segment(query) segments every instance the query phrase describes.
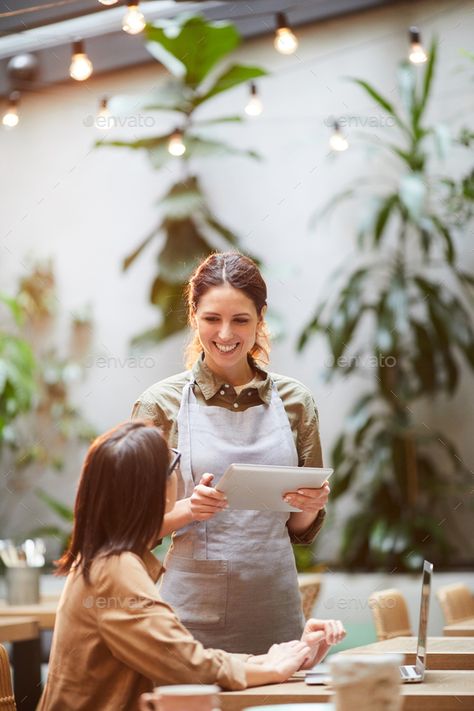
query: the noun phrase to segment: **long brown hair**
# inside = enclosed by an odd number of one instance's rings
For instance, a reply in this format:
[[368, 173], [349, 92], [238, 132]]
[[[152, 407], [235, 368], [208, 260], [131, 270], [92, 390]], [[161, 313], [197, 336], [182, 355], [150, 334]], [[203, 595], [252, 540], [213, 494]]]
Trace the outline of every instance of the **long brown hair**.
[[[210, 254], [196, 269], [190, 279], [186, 291], [188, 321], [191, 327], [192, 320], [202, 296], [211, 288], [216, 286], [229, 285], [236, 289], [243, 291], [248, 298], [254, 303], [259, 319], [255, 343], [249, 355], [257, 362], [267, 364], [269, 360], [270, 340], [268, 329], [262, 315], [262, 310], [267, 302], [267, 289], [266, 284], [257, 266], [253, 260], [236, 251], [230, 251]], [[203, 350], [197, 333], [194, 333], [193, 337], [186, 349], [185, 356], [186, 367], [190, 368]]]
[[143, 421], [135, 421], [122, 423], [100, 436], [91, 444], [84, 461], [75, 502], [73, 534], [68, 549], [56, 563], [58, 575], [66, 574], [73, 568], [79, 568], [88, 583], [90, 567], [94, 559], [99, 556], [108, 556], [128, 551], [141, 555], [158, 535], [162, 524], [165, 508], [167, 472], [170, 458], [168, 445], [156, 427], [151, 423]]

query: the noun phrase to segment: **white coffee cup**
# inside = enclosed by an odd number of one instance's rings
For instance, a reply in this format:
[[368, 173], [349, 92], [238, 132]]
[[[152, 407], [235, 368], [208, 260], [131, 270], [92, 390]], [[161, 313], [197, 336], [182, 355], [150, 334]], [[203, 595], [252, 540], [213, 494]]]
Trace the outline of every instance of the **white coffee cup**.
[[218, 695], [221, 690], [218, 686], [212, 685], [197, 685], [175, 685], [156, 687], [152, 693], [142, 694], [139, 701], [139, 707], [140, 711], [219, 711], [220, 707]]

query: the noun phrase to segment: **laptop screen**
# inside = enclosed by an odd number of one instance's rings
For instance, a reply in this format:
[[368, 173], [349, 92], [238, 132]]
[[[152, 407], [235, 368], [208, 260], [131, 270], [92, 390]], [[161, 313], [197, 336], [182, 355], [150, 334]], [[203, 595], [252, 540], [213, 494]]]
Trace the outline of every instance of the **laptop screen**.
[[416, 670], [421, 673], [426, 668], [426, 643], [428, 622], [431, 582], [432, 573], [433, 569], [433, 565], [427, 561], [424, 561], [423, 572], [420, 607], [418, 639], [416, 661]]

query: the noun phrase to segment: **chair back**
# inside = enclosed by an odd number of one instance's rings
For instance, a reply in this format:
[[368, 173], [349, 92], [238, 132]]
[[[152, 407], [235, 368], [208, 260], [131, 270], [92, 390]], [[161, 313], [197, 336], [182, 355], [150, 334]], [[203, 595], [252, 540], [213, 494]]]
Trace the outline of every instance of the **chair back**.
[[298, 576], [298, 582], [302, 605], [303, 612], [305, 620], [308, 620], [312, 615], [313, 609], [321, 588], [321, 578], [319, 574], [306, 573]]
[[10, 665], [8, 655], [5, 648], [0, 644], [0, 711], [16, 711], [16, 705], [13, 693]]
[[395, 589], [389, 589], [373, 593], [369, 596], [369, 603], [373, 616], [378, 640], [380, 641], [400, 636], [412, 636], [412, 632], [410, 622], [407, 605], [404, 597], [400, 591]]
[[464, 584], [459, 583], [445, 586], [439, 589], [436, 594], [444, 615], [446, 624], [451, 624], [462, 621], [466, 619], [474, 616], [474, 598], [468, 587]]

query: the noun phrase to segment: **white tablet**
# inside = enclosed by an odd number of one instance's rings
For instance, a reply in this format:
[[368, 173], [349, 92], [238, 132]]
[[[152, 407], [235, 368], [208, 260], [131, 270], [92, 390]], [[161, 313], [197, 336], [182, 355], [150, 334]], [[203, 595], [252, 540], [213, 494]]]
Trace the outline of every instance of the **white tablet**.
[[331, 468], [301, 467], [247, 464], [234, 463], [230, 465], [215, 488], [227, 495], [229, 509], [296, 512], [301, 510], [291, 506], [282, 499], [283, 495], [290, 491], [296, 491], [301, 488], [320, 488], [333, 472]]

